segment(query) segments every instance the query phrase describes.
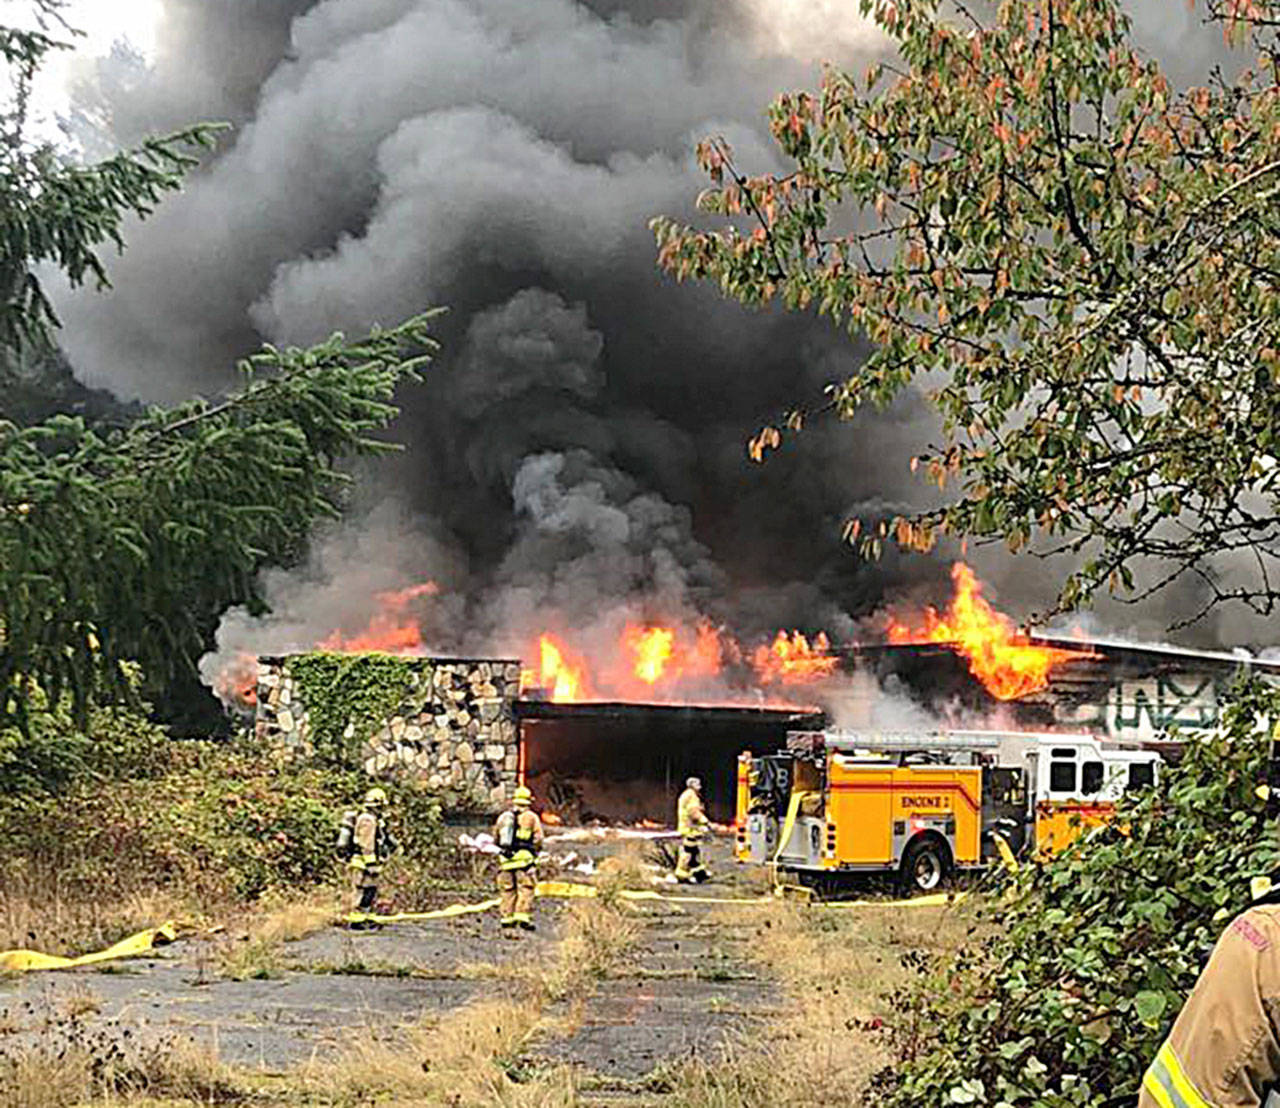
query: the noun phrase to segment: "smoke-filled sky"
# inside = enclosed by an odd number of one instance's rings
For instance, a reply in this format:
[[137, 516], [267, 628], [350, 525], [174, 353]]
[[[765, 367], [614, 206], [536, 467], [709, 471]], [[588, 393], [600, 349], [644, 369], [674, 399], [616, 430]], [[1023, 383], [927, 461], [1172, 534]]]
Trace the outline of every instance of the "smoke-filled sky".
[[[885, 597], [946, 579], [942, 560], [895, 557], [868, 568], [839, 539], [844, 518], [926, 496], [906, 465], [931, 423], [918, 402], [850, 425], [819, 425], [761, 468], [747, 461], [744, 440], [792, 401], [810, 399], [857, 363], [858, 346], [822, 321], [775, 312], [750, 313], [706, 287], [679, 286], [657, 273], [648, 220], [657, 213], [688, 217], [703, 180], [692, 161], [696, 139], [721, 132], [753, 169], [773, 164], [763, 111], [777, 91], [815, 84], [822, 58], [859, 68], [885, 45], [851, 0], [163, 0], [148, 53], [118, 51], [89, 68], [75, 97], [82, 140], [101, 127], [119, 144], [203, 118], [230, 120], [236, 130], [178, 197], [128, 234], [129, 252], [112, 264], [114, 292], [59, 295], [64, 347], [80, 377], [129, 398], [165, 403], [226, 388], [234, 361], [263, 340], [304, 343], [445, 304], [441, 355], [424, 384], [406, 391], [395, 436], [408, 447], [400, 458], [361, 469], [352, 521], [320, 541], [311, 567], [270, 576], [278, 616], [264, 624], [233, 612], [223, 628], [222, 647], [267, 650], [299, 647], [366, 614], [372, 593], [430, 577], [444, 588], [427, 622], [434, 648], [522, 651], [540, 626], [610, 636], [623, 619], [711, 617], [748, 636], [786, 625], [844, 636]], [[1219, 41], [1162, 0], [1137, 6], [1139, 31], [1181, 70]], [[1053, 586], [1043, 565], [999, 570], [1014, 602], [1043, 601]]]

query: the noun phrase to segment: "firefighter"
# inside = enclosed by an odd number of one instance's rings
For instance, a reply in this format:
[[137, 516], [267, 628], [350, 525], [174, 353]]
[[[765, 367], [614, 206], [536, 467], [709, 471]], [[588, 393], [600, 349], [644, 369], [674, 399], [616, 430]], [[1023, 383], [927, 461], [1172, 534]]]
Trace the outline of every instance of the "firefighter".
[[536, 929], [531, 915], [537, 882], [537, 856], [543, 842], [543, 828], [540, 818], [531, 810], [532, 794], [528, 788], [522, 785], [514, 791], [511, 808], [500, 815], [495, 826], [495, 840], [502, 855], [497, 880], [500, 897], [500, 922], [504, 929], [519, 927], [530, 932]]
[[[1254, 880], [1254, 904], [1231, 922], [1220, 937], [1170, 1033], [1144, 1075], [1138, 1108], [1251, 1108], [1278, 1103], [1280, 1096], [1280, 887], [1275, 876]], [[1259, 797], [1273, 806], [1278, 797], [1274, 785], [1258, 788]]]
[[353, 894], [352, 915], [359, 917], [371, 910], [376, 902], [380, 874], [383, 866], [395, 848], [395, 843], [386, 826], [385, 811], [388, 797], [381, 787], [372, 787], [365, 794], [362, 808], [354, 821], [349, 869], [351, 873]]
[[710, 874], [701, 861], [701, 844], [707, 830], [708, 822], [701, 801], [701, 780], [695, 776], [686, 780], [686, 788], [679, 798], [677, 806], [677, 829], [682, 841], [674, 876], [680, 882], [703, 882], [709, 880]]

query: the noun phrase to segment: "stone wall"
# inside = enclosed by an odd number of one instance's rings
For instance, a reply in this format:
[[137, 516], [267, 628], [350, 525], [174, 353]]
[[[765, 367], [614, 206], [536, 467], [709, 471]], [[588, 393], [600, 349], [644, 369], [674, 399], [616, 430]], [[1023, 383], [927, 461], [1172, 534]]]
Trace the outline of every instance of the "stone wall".
[[[304, 756], [314, 755], [319, 745], [328, 755], [336, 737], [343, 755], [357, 761], [372, 778], [409, 774], [440, 795], [446, 810], [478, 809], [491, 812], [504, 806], [517, 782], [519, 763], [518, 731], [511, 705], [519, 694], [520, 668], [517, 660], [499, 659], [388, 658], [377, 655], [344, 655], [332, 681], [308, 692], [301, 661], [315, 655], [260, 656], [255, 731], [260, 740], [285, 746]], [[349, 707], [351, 685], [360, 679], [361, 657], [369, 658], [366, 668], [376, 676], [393, 666], [382, 690], [369, 687], [367, 672], [358, 702], [364, 712]], [[327, 701], [320, 705], [307, 703], [308, 697]]]

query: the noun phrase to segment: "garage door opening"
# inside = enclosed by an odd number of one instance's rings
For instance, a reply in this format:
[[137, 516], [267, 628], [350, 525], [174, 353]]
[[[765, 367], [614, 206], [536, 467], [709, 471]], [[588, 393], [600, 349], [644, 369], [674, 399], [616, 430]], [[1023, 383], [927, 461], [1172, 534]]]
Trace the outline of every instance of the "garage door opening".
[[703, 780], [703, 796], [709, 817], [715, 822], [730, 823], [734, 815], [737, 757], [743, 750], [770, 751], [784, 747], [787, 731], [820, 729], [826, 725], [822, 711], [713, 706], [679, 706], [615, 703], [562, 703], [522, 700], [513, 705], [519, 728], [525, 780], [540, 804], [569, 824], [597, 820], [612, 823], [673, 823], [675, 801], [689, 775]]

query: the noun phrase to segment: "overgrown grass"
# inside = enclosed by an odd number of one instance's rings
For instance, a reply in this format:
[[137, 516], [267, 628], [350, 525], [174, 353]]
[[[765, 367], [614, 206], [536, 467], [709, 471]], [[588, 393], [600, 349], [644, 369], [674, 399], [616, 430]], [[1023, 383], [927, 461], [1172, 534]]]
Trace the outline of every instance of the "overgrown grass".
[[562, 938], [550, 960], [540, 966], [535, 960], [521, 966], [474, 966], [460, 976], [502, 979], [507, 985], [504, 999], [481, 1001], [437, 1020], [426, 1021], [388, 1036], [357, 1032], [339, 1058], [306, 1066], [294, 1086], [295, 1092], [336, 1104], [445, 1104], [465, 1108], [502, 1104], [514, 1108], [567, 1108], [581, 1103], [573, 1074], [567, 1066], [531, 1071], [518, 1061], [531, 1036], [543, 1023], [547, 1001], [578, 1001], [620, 964], [639, 937], [639, 923], [624, 909], [592, 899], [572, 904], [566, 914]]
[[390, 1037], [378, 1037], [373, 1031], [356, 1031], [344, 1051], [333, 1061], [313, 1063], [302, 1072], [297, 1091], [335, 1103], [408, 1103], [464, 1105], [522, 1105], [571, 1103], [572, 1087], [567, 1073], [553, 1081], [553, 1090], [541, 1089], [531, 1099], [516, 1081], [515, 1058], [538, 1021], [540, 1008], [535, 998], [478, 1002], [438, 1020], [425, 1021]]
[[785, 991], [786, 999], [778, 1014], [727, 1047], [724, 1057], [714, 1061], [694, 1060], [678, 1065], [662, 1076], [663, 1104], [678, 1108], [758, 1108], [769, 1105], [874, 1104], [866, 1095], [870, 1079], [890, 1060], [881, 1036], [870, 1033], [889, 1015], [885, 997], [911, 976], [902, 960], [956, 950], [972, 924], [963, 908], [921, 909], [803, 907], [780, 901], [769, 906], [735, 910], [720, 919], [749, 933], [748, 954]]
[[557, 962], [543, 974], [541, 985], [552, 999], [563, 999], [583, 992], [595, 982], [608, 975], [623, 959], [636, 943], [641, 931], [640, 923], [631, 912], [600, 900], [587, 900], [573, 903], [568, 910]]
[[201, 916], [200, 908], [178, 890], [147, 888], [140, 874], [133, 890], [115, 896], [93, 897], [85, 887], [63, 883], [56, 872], [38, 862], [25, 866], [16, 865], [4, 870], [0, 880], [0, 950], [27, 948], [55, 954], [75, 954], [102, 948], [128, 935], [170, 919], [197, 922]]
[[[156, 746], [148, 737], [147, 776], [130, 777], [94, 771], [58, 784], [57, 790], [0, 797], [0, 950], [21, 947], [68, 955], [102, 947], [133, 931], [173, 918], [198, 925], [229, 918], [248, 905], [267, 904], [273, 913], [317, 887], [343, 885], [345, 877], [332, 849], [338, 821], [369, 784], [360, 773], [280, 760], [254, 746], [164, 741]], [[413, 785], [389, 783], [393, 801], [389, 818], [406, 848], [388, 867], [386, 895], [403, 907], [417, 907], [424, 891], [451, 869], [441, 862], [450, 859], [436, 802]], [[324, 922], [308, 902], [299, 917], [279, 919], [282, 940]]]
[[153, 1104], [161, 1102], [207, 1105], [249, 1104], [249, 1094], [211, 1052], [186, 1040], [122, 1039], [103, 1030], [91, 1028], [79, 1014], [67, 1014], [47, 1024], [37, 1038], [18, 1041], [17, 1045], [0, 1045], [0, 1102], [8, 1108], [79, 1108], [85, 1104], [118, 1105]]

